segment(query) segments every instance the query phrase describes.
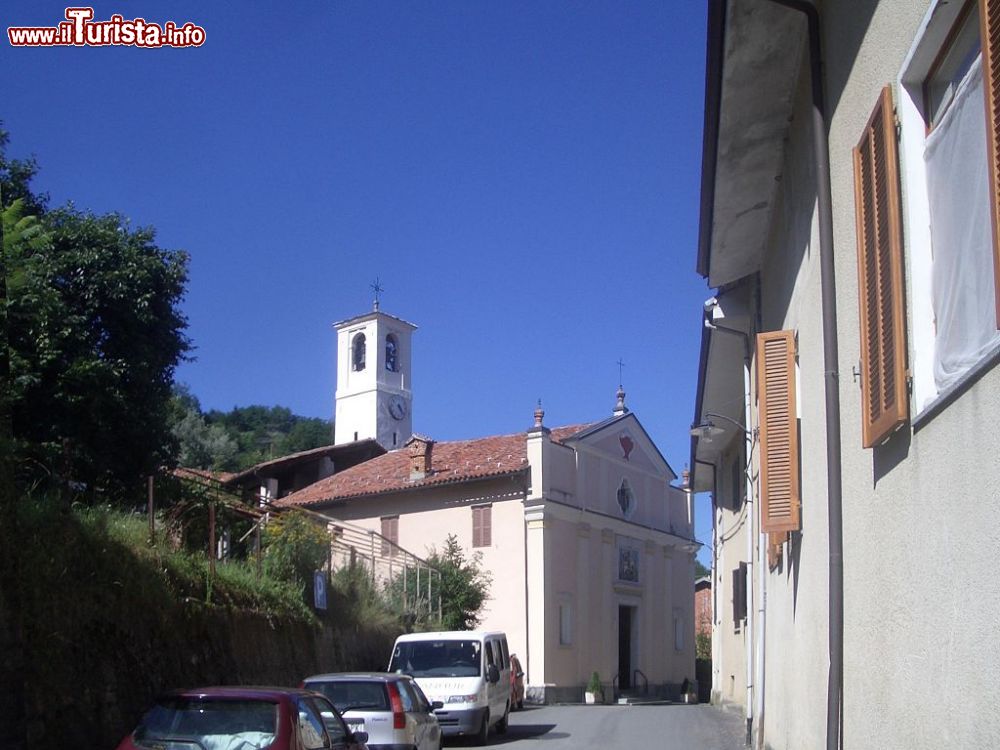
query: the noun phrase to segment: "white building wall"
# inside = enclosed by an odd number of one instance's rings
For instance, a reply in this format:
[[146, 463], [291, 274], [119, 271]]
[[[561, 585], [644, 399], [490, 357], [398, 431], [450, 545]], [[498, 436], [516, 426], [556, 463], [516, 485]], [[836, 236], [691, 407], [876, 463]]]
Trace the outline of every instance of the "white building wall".
[[[1000, 743], [1000, 722], [994, 709], [1000, 699], [1000, 649], [989, 628], [1000, 608], [1000, 582], [990, 572], [1000, 536], [1000, 432], [1000, 369], [993, 367], [935, 416], [924, 420], [911, 405], [911, 421], [882, 446], [864, 450], [861, 441], [861, 388], [850, 375], [860, 361], [853, 163], [851, 155], [884, 84], [895, 82], [929, 4], [904, 0], [884, 0], [876, 4], [824, 3], [823, 16], [837, 283], [843, 479], [845, 621], [843, 717], [844, 748], [989, 747]], [[761, 269], [761, 329], [794, 328], [798, 333], [802, 528], [785, 547], [782, 566], [767, 574], [765, 744], [775, 750], [823, 746], [826, 737], [828, 529], [820, 273], [812, 161], [807, 67], [803, 66], [768, 252]], [[723, 566], [719, 601], [725, 621], [727, 570]], [[908, 341], [913, 362], [912, 299], [907, 305]], [[909, 289], [913, 288], [911, 257], [904, 248]], [[732, 663], [729, 650], [723, 650], [722, 664]], [[903, 184], [903, 192], [921, 187]]]

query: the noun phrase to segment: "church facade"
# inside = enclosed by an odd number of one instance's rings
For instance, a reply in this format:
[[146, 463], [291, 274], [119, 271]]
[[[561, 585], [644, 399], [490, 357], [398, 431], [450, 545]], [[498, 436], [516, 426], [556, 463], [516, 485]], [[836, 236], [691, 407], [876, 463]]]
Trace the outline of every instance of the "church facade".
[[326, 477], [277, 501], [279, 505], [304, 507], [373, 531], [394, 544], [420, 555], [441, 547], [451, 533], [469, 554], [480, 553], [483, 567], [493, 578], [489, 601], [480, 616], [483, 628], [503, 630], [525, 669], [528, 700], [543, 702], [580, 700], [591, 674], [598, 671], [608, 700], [615, 691], [632, 689], [653, 695], [674, 694], [685, 678], [694, 680], [694, 576], [693, 503], [687, 488], [674, 486], [677, 477], [633, 413], [625, 407], [621, 389], [612, 415], [601, 421], [549, 429], [539, 407], [532, 426], [521, 433], [442, 442], [411, 433], [412, 395], [408, 389], [413, 325], [377, 310], [338, 324], [337, 443], [376, 438], [388, 452]]

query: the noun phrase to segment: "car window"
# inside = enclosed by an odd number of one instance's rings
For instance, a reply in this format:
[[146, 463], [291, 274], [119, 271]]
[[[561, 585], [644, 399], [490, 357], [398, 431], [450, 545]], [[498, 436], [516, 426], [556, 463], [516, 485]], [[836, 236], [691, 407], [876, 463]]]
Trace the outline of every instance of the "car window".
[[500, 658], [500, 668], [505, 669], [509, 668], [509, 656], [506, 638], [501, 638], [499, 642]]
[[419, 705], [423, 707], [423, 711], [427, 713], [431, 712], [433, 710], [431, 703], [423, 692], [418, 683], [412, 681], [408, 683], [412, 689], [417, 699]]
[[[422, 713], [427, 713], [430, 709], [416, 685], [415, 683], [409, 680], [400, 680], [397, 684], [399, 685], [404, 704], [404, 710]], [[407, 704], [413, 708], [406, 708]]]
[[416, 677], [466, 677], [479, 676], [481, 672], [481, 644], [476, 640], [438, 640], [436, 641], [424, 641], [404, 642], [397, 644], [389, 668], [389, 672], [401, 672]]
[[347, 742], [349, 733], [345, 724], [331, 703], [321, 698], [316, 698], [313, 702], [322, 719], [325, 728], [333, 745]]
[[305, 750], [317, 750], [330, 747], [330, 742], [321, 717], [309, 698], [300, 700], [298, 708], [298, 721], [299, 733]]
[[170, 697], [161, 700], [148, 712], [134, 734], [135, 740], [145, 745], [156, 744], [166, 738], [174, 739], [178, 747], [187, 747], [189, 743], [197, 743], [202, 746], [212, 746], [221, 739], [228, 741], [234, 739], [261, 747], [270, 745], [277, 736], [278, 705], [272, 701], [205, 697]]
[[395, 682], [400, 694], [404, 712], [411, 713], [415, 712], [417, 708], [414, 701], [414, 696], [410, 690], [406, 680], [400, 680]]
[[330, 700], [339, 712], [343, 713], [353, 709], [375, 711], [389, 711], [390, 707], [384, 683], [360, 680], [354, 681], [337, 679], [332, 681], [307, 681], [304, 687], [321, 693]]
[[491, 642], [487, 641], [485, 645], [486, 662], [488, 666], [495, 665], [493, 650], [493, 645]]

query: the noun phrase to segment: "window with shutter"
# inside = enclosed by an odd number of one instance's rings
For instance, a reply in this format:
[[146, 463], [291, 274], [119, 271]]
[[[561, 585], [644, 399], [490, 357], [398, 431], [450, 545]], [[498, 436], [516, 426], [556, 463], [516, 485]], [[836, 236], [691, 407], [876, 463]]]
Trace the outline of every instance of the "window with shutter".
[[491, 546], [491, 506], [478, 506], [472, 508], [473, 520], [473, 547], [486, 547]]
[[795, 339], [793, 330], [785, 330], [757, 334], [757, 355], [758, 403], [761, 453], [760, 464], [761, 530], [766, 533], [800, 530], [799, 446], [795, 383]]
[[900, 204], [898, 159], [891, 90], [886, 86], [854, 152], [861, 342], [862, 392], [862, 430], [864, 447], [871, 447], [882, 441], [908, 419], [905, 326], [903, 291], [902, 231]]
[[384, 556], [396, 556], [398, 548], [398, 515], [391, 517], [383, 517], [381, 520], [381, 534], [382, 538], [381, 547], [381, 554]]
[[741, 562], [738, 567], [732, 571], [733, 618], [734, 625], [738, 629], [742, 622], [746, 617], [747, 604], [746, 591], [746, 571], [747, 567], [746, 563]]
[[899, 77], [897, 96], [901, 180], [905, 187], [901, 201], [907, 214], [906, 261], [907, 283], [912, 285], [907, 307], [908, 368], [912, 375], [908, 398], [919, 415], [936, 413], [977, 380], [974, 375], [991, 366], [1000, 344], [1000, 257], [998, 215], [1000, 211], [998, 133], [1000, 126], [1000, 3], [996, 0], [932, 0]]
[[994, 258], [994, 282], [997, 322], [1000, 329], [1000, 0], [980, 0], [980, 28], [983, 59], [984, 91], [986, 100], [987, 140], [989, 163], [991, 220]]

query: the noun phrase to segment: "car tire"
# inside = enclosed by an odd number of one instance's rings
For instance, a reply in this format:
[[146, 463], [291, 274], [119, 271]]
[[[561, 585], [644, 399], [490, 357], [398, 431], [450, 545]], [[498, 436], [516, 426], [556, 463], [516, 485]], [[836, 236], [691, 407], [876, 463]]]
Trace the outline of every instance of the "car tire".
[[483, 717], [481, 726], [476, 736], [476, 744], [482, 746], [487, 744], [489, 733], [489, 714], [487, 710]]
[[505, 708], [505, 712], [502, 718], [496, 725], [496, 733], [500, 735], [506, 734], [509, 726], [510, 703], [508, 703]]

